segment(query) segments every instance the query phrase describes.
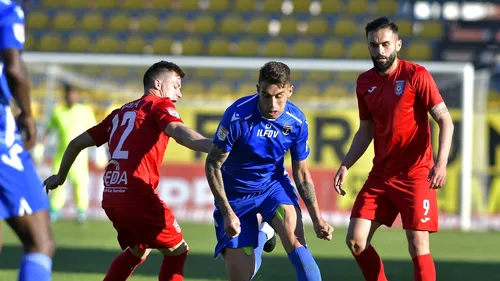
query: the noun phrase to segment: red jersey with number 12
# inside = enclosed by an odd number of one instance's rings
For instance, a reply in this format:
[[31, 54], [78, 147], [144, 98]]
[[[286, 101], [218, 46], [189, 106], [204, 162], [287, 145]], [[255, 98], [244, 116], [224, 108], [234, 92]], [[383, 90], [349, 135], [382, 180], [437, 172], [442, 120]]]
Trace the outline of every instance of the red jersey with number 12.
[[144, 95], [140, 99], [130, 102], [115, 110], [99, 124], [89, 129], [88, 132], [98, 146], [108, 142], [110, 158], [103, 178], [104, 184], [103, 207], [110, 207], [120, 205], [134, 204], [139, 197], [146, 198], [153, 196], [157, 196], [155, 192], [159, 182], [159, 167], [162, 162], [169, 138], [164, 132], [168, 124], [172, 122], [182, 122], [173, 102], [169, 99], [150, 95]]
[[423, 175], [427, 176], [434, 163], [430, 135], [430, 126], [428, 118], [428, 111], [434, 106], [443, 101], [436, 84], [429, 72], [422, 66], [403, 60], [398, 60], [397, 68], [390, 74], [386, 76], [379, 75], [374, 68], [360, 75], [357, 81], [356, 91], [358, 100], [359, 114], [361, 120], [373, 120], [374, 126], [374, 145], [375, 153], [374, 164], [371, 174], [387, 178], [402, 175]]

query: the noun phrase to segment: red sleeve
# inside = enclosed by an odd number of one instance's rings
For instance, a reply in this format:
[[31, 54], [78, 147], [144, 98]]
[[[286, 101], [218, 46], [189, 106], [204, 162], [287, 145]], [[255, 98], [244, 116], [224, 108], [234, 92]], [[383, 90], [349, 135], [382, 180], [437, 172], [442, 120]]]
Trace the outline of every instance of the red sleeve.
[[92, 138], [96, 144], [97, 148], [98, 147], [108, 142], [110, 130], [112, 122], [111, 123], [112, 118], [116, 115], [118, 110], [115, 110], [112, 112], [101, 122], [87, 130], [87, 132]]
[[358, 104], [359, 116], [360, 120], [373, 120], [373, 118], [371, 113], [369, 110], [365, 100], [363, 94], [360, 90], [360, 85], [359, 78], [356, 84], [356, 92]]
[[154, 104], [153, 113], [155, 117], [157, 123], [161, 130], [164, 131], [168, 124], [172, 122], [179, 122], [183, 123], [177, 110], [174, 104], [168, 99], [162, 99], [162, 100]]
[[433, 107], [438, 104], [443, 102], [441, 95], [437, 86], [433, 78], [430, 73], [426, 69], [426, 68], [422, 66], [418, 66], [415, 71], [415, 74], [413, 78], [414, 82], [414, 87], [417, 97], [419, 97], [428, 111]]

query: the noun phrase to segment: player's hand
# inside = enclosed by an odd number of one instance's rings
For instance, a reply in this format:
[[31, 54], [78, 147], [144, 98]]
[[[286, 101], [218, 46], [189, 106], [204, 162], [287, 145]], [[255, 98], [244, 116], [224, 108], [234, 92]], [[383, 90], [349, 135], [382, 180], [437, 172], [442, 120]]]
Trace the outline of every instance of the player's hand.
[[347, 167], [343, 165], [341, 165], [336, 174], [334, 179], [334, 183], [335, 191], [339, 194], [343, 196], [346, 194], [345, 190], [342, 189], [342, 185], [344, 184], [346, 177], [347, 179], [348, 172]]
[[439, 189], [446, 184], [446, 177], [447, 173], [446, 168], [446, 164], [444, 163], [437, 162], [433, 168], [431, 170], [429, 174], [428, 181], [432, 182], [431, 183], [430, 188], [433, 189]]
[[22, 113], [18, 116], [17, 121], [17, 125], [20, 131], [23, 138], [24, 144], [24, 149], [27, 150], [31, 149], [35, 145], [36, 139], [36, 126], [35, 121], [32, 116], [27, 116], [23, 113]]
[[58, 175], [53, 175], [43, 181], [44, 187], [45, 185], [46, 193], [48, 194], [50, 190], [56, 189], [58, 187], [64, 183], [65, 179], [61, 177]]
[[231, 213], [225, 217], [224, 218], [224, 227], [226, 235], [230, 238], [232, 238], [236, 237], [240, 234], [241, 230], [240, 220], [239, 219], [234, 213]]
[[314, 229], [316, 233], [317, 237], [317, 238], [330, 241], [332, 239], [333, 227], [326, 222], [323, 218], [321, 218], [317, 221], [319, 222], [314, 223]]

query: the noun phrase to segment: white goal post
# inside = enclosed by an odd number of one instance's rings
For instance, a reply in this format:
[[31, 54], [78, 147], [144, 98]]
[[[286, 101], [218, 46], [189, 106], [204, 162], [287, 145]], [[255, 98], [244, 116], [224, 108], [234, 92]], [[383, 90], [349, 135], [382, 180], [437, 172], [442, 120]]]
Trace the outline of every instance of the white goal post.
[[[57, 66], [72, 65], [96, 65], [119, 66], [140, 66], [147, 67], [161, 60], [173, 61], [182, 67], [203, 68], [223, 68], [257, 70], [266, 62], [272, 60], [278, 60], [287, 63], [292, 70], [317, 71], [334, 71], [338, 72], [349, 71], [362, 73], [374, 66], [370, 60], [338, 60], [316, 59], [270, 58], [249, 58], [168, 56], [138, 55], [107, 55], [63, 53], [41, 53], [27, 52], [22, 56], [27, 64], [42, 64], [47, 66], [47, 71], [57, 71]], [[471, 207], [471, 199], [473, 144], [474, 90], [475, 70], [472, 64], [468, 63], [434, 62], [418, 62], [424, 66], [432, 73], [461, 75], [463, 81], [461, 97], [462, 101], [461, 158], [460, 191], [460, 228], [466, 231], [471, 229], [472, 212]], [[53, 82], [47, 81], [47, 90], [54, 87]]]

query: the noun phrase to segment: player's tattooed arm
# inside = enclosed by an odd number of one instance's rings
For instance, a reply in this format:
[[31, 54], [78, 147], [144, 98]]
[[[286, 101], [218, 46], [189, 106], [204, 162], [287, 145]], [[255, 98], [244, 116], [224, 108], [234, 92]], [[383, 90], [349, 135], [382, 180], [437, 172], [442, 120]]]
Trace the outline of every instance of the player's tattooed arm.
[[215, 145], [213, 145], [207, 156], [205, 166], [205, 171], [208, 182], [213, 195], [222, 214], [225, 216], [232, 212], [232, 209], [229, 203], [225, 192], [224, 187], [221, 169], [222, 165], [226, 160], [229, 154], [229, 153]]
[[315, 188], [309, 171], [305, 160], [301, 161], [292, 161], [293, 177], [298, 191], [307, 208], [313, 222], [319, 221], [320, 217], [320, 213], [319, 208], [316, 197]]
[[434, 120], [438, 121], [438, 118], [444, 114], [448, 113], [449, 115], [449, 111], [444, 102], [442, 102], [438, 104], [431, 108], [430, 113]]
[[450, 114], [444, 102], [441, 102], [430, 109], [430, 113], [433, 118], [437, 123], [439, 127], [439, 136], [438, 153], [437, 164], [446, 164], [448, 160], [449, 154], [451, 147], [453, 133], [454, 129], [454, 125]]

